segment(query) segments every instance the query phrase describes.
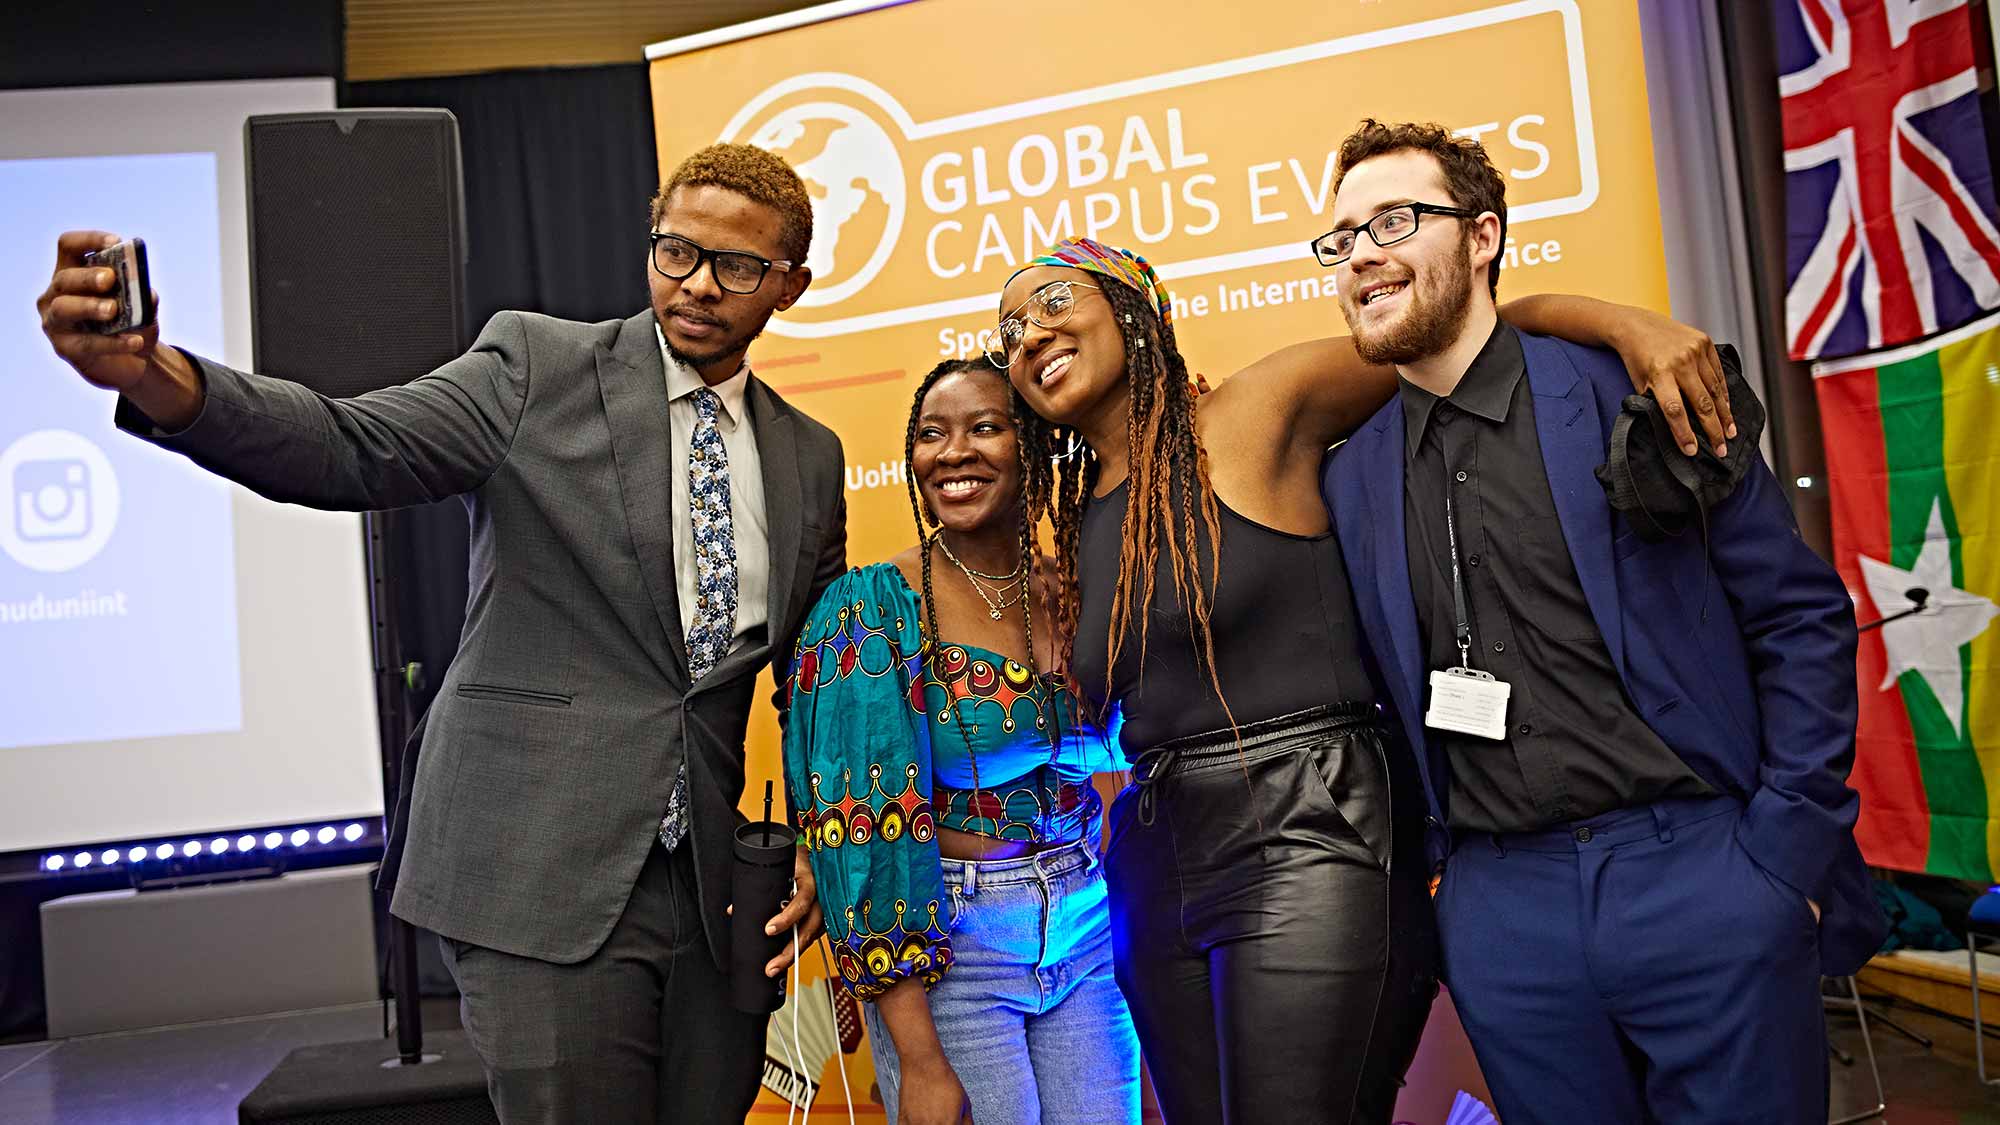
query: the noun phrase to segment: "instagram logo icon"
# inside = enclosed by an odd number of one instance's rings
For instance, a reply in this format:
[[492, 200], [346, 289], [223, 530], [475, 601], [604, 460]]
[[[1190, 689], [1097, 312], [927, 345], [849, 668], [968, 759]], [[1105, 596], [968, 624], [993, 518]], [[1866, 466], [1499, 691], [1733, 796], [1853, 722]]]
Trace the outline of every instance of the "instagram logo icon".
[[23, 462], [15, 468], [16, 532], [23, 542], [85, 538], [91, 526], [89, 475], [87, 464], [76, 459]]
[[36, 571], [59, 572], [74, 569], [95, 557], [108, 541], [117, 521], [120, 500], [117, 480], [108, 459], [95, 444], [68, 430], [40, 430], [21, 437], [0, 453], [0, 497], [9, 509], [0, 519], [0, 548], [18, 564]]

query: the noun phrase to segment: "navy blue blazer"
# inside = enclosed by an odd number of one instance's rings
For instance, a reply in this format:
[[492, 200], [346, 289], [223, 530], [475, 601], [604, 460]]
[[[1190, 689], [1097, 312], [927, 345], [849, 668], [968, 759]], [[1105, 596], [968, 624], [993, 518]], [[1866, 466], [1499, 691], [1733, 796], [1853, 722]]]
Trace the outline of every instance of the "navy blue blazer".
[[[1850, 974], [1878, 949], [1887, 928], [1853, 835], [1860, 798], [1846, 783], [1853, 761], [1857, 705], [1856, 636], [1851, 600], [1835, 571], [1805, 544], [1774, 476], [1759, 456], [1733, 495], [1711, 510], [1708, 548], [1696, 531], [1661, 543], [1646, 543], [1611, 508], [1592, 470], [1606, 460], [1610, 430], [1633, 385], [1615, 353], [1521, 334], [1543, 458], [1560, 523], [1588, 604], [1630, 701], [1667, 746], [1712, 787], [1744, 802], [1737, 840], [1758, 866], [1821, 905], [1821, 967], [1829, 976]], [[1446, 855], [1450, 780], [1447, 756], [1422, 723], [1429, 668], [1409, 587], [1404, 514], [1405, 418], [1399, 395], [1361, 426], [1323, 466], [1322, 487], [1353, 582], [1359, 621], [1425, 783], [1432, 862]]]

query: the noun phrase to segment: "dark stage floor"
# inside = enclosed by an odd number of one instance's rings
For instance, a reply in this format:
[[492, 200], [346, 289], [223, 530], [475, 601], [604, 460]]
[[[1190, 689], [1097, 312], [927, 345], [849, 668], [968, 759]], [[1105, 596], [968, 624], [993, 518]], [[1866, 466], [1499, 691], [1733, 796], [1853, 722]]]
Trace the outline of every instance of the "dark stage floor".
[[[383, 1031], [381, 1006], [369, 1004], [61, 1041], [0, 1045], [0, 1123], [7, 1125], [223, 1125], [237, 1121], [236, 1106], [286, 1054], [297, 1047], [379, 1037]], [[456, 1001], [427, 1001], [424, 1007], [426, 1028], [456, 1028]], [[384, 1057], [394, 1054], [393, 1041], [384, 1041]]]
[[[237, 1104], [288, 1051], [300, 1046], [369, 1038], [381, 1034], [381, 1012], [374, 1004], [125, 1034], [0, 1046], [0, 1121], [10, 1125], [222, 1125], [235, 1121]], [[1974, 1073], [1970, 1034], [1963, 1026], [1901, 1009], [1893, 1017], [1936, 1041], [1931, 1051], [1880, 1028], [1874, 1040], [1888, 1094], [1887, 1121], [1897, 1125], [2000, 1125], [2000, 1087], [1982, 1089]], [[1872, 1085], [1863, 1062], [1852, 1069], [1832, 1066], [1836, 1114], [1872, 1104]], [[455, 1028], [458, 1016], [453, 1001], [428, 1001], [425, 1006], [426, 1028]], [[1850, 1019], [1835, 1019], [1833, 1040], [1844, 1049], [1858, 1051], [1861, 1042]]]

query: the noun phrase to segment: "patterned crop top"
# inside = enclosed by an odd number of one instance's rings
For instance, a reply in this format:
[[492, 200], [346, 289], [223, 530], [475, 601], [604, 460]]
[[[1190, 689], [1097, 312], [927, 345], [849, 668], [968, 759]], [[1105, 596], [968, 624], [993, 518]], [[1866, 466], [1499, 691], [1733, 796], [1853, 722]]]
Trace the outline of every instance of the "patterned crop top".
[[[1093, 772], [1123, 768], [1109, 752], [1109, 739], [1086, 738], [1077, 701], [1053, 674], [1035, 677], [1030, 670], [993, 651], [969, 645], [945, 645], [923, 683], [923, 711], [930, 725], [934, 783], [932, 809], [940, 827], [1007, 840], [1056, 845], [1093, 837], [1101, 822], [1101, 800], [1091, 782]], [[1050, 739], [1049, 723], [1056, 725], [1057, 738]]]
[[1045, 845], [1096, 839], [1102, 813], [1092, 774], [1123, 767], [1111, 740], [1082, 722], [1079, 703], [1054, 676], [1039, 677], [1002, 655], [974, 646], [946, 644], [925, 669], [920, 602], [894, 563], [852, 569], [825, 591], [803, 628], [785, 688], [790, 708], [783, 739], [785, 772], [794, 816], [811, 858], [839, 974], [858, 999], [871, 1000], [908, 975], [934, 985], [951, 962], [937, 828]]

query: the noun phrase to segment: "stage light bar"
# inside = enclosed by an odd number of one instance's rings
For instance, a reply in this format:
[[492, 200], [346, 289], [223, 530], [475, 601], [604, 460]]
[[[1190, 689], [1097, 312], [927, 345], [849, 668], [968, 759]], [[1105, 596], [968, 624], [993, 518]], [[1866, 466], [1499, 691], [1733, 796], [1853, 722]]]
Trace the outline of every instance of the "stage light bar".
[[282, 853], [290, 850], [347, 849], [380, 841], [381, 823], [351, 822], [344, 824], [315, 824], [288, 826], [199, 839], [152, 840], [113, 845], [98, 845], [88, 849], [21, 856], [22, 867], [33, 861], [41, 872], [56, 874], [133, 865], [216, 859], [226, 865], [237, 863], [236, 857], [261, 850]]

